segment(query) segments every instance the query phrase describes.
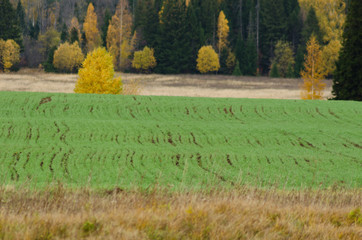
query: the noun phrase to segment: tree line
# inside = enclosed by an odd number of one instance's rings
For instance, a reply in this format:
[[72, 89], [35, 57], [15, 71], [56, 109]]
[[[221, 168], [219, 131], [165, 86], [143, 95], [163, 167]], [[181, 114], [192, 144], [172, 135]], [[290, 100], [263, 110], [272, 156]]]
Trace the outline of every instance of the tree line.
[[[275, 77], [299, 77], [304, 68], [307, 43], [313, 35], [316, 39], [316, 43], [320, 45], [322, 69], [326, 76], [332, 76], [335, 71], [339, 53], [342, 47], [342, 37], [346, 14], [350, 9], [350, 0], [320, 0], [314, 1], [300, 0], [123, 0], [1, 0], [0, 11], [1, 15], [0, 26], [0, 39], [13, 39], [18, 45], [21, 52], [20, 63], [13, 66], [43, 67], [46, 71], [67, 70], [58, 66], [54, 58], [63, 52], [78, 53], [67, 58], [79, 59], [97, 47], [104, 46], [112, 55], [116, 69], [124, 71], [140, 71], [162, 73], [187, 73], [208, 72], [197, 66], [204, 66], [200, 56], [215, 56], [206, 52], [211, 48], [217, 55], [217, 68], [209, 67], [210, 71], [216, 71], [221, 74], [250, 75], [269, 75]], [[79, 67], [79, 63], [74, 63], [69, 71], [74, 71]], [[78, 50], [59, 51], [60, 46]]]

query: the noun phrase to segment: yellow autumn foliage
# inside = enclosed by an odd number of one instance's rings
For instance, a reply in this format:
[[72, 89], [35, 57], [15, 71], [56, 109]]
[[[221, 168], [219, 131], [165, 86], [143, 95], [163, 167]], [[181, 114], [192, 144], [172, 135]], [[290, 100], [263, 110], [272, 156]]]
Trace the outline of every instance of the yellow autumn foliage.
[[87, 10], [87, 14], [83, 25], [84, 31], [86, 37], [87, 45], [87, 51], [90, 52], [100, 46], [102, 42], [101, 37], [99, 31], [97, 27], [97, 16], [94, 10], [94, 7], [92, 3], [90, 3]]
[[305, 57], [304, 70], [301, 71], [301, 76], [305, 83], [302, 86], [302, 90], [301, 95], [302, 99], [322, 99], [323, 94], [323, 90], [325, 89], [326, 84], [321, 81], [326, 77], [326, 73], [323, 67], [322, 57], [322, 53], [316, 39], [313, 34], [307, 44], [307, 53]]
[[154, 56], [154, 49], [151, 49], [148, 47], [146, 45], [142, 51], [136, 51], [134, 54], [134, 58], [132, 63], [132, 67], [140, 71], [147, 72], [149, 71], [149, 69], [153, 68], [157, 65], [156, 60]]
[[219, 54], [220, 54], [222, 49], [226, 47], [227, 47], [228, 43], [227, 37], [228, 39], [229, 31], [228, 20], [227, 20], [223, 11], [221, 11], [218, 18], [218, 28], [217, 32], [218, 40], [218, 44]]
[[87, 57], [83, 63], [81, 68], [78, 73], [79, 77], [74, 90], [77, 93], [85, 93], [108, 94], [121, 94], [122, 90], [122, 83], [121, 78], [114, 78], [114, 73], [113, 58], [110, 53], [107, 52], [105, 48], [97, 48], [92, 52], [87, 55]]
[[341, 48], [342, 44], [342, 37], [344, 29], [344, 25], [346, 18], [345, 9], [346, 7], [345, 0], [299, 0], [300, 5], [303, 12], [306, 13], [311, 8], [309, 7], [314, 7], [319, 23], [320, 28], [323, 33], [323, 41], [325, 45], [322, 48], [322, 63], [324, 70], [327, 74], [332, 74], [335, 69], [335, 64], [339, 56], [339, 52]]
[[67, 43], [66, 41], [65, 43], [60, 45], [54, 53], [54, 57], [53, 64], [56, 69], [63, 72], [73, 72], [78, 70], [78, 69], [81, 65], [84, 59], [84, 56], [80, 47], [79, 46], [77, 41], [72, 44]]
[[11, 67], [15, 64], [19, 62], [20, 58], [20, 46], [14, 41], [15, 40], [9, 39], [5, 41], [1, 39], [0, 40], [0, 67], [2, 67], [4, 71], [5, 72], [9, 72]]
[[218, 71], [220, 67], [219, 59], [218, 55], [212, 47], [210, 44], [209, 46], [205, 46], [201, 47], [198, 53], [197, 64], [197, 70], [201, 73], [205, 73], [214, 71]]

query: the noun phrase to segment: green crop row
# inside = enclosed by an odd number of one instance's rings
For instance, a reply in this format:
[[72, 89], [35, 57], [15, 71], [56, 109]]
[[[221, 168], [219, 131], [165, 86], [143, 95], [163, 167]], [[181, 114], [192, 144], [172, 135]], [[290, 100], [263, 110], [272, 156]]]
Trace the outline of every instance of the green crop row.
[[245, 184], [262, 186], [275, 185], [288, 188], [315, 187], [328, 187], [336, 184], [347, 187], [362, 187], [362, 104], [357, 102], [233, 99], [96, 95], [72, 94], [0, 92], [0, 179], [4, 184], [26, 185], [41, 187], [57, 180], [71, 187], [90, 186], [96, 188], [120, 187], [124, 188], [139, 187], [146, 188], [155, 184], [176, 189], [202, 188], [214, 186], [230, 187]]

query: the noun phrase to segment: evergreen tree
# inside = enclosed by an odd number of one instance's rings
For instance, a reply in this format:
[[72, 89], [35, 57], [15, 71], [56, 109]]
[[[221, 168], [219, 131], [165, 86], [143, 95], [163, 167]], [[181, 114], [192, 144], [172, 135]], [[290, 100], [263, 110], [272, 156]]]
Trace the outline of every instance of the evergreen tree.
[[313, 35], [315, 36], [318, 43], [318, 44], [322, 44], [323, 35], [319, 26], [319, 22], [316, 15], [315, 9], [311, 6], [308, 12], [307, 17], [302, 29], [301, 36], [300, 44], [299, 44], [296, 55], [295, 74], [296, 76], [300, 76], [301, 69], [302, 70], [303, 70], [304, 60], [304, 55], [305, 55], [307, 51], [306, 49], [306, 45], [311, 36]]
[[362, 1], [358, 0], [351, 0], [344, 31], [343, 38], [343, 46], [340, 52], [339, 60], [337, 61], [335, 75], [334, 73], [333, 90], [334, 99], [339, 100], [351, 100], [362, 101]]
[[67, 41], [68, 41], [69, 37], [67, 26], [65, 23], [64, 23], [61, 30], [61, 36], [60, 34], [61, 42], [63, 43]]
[[105, 12], [104, 19], [104, 23], [101, 29], [102, 33], [102, 39], [103, 45], [105, 48], [107, 44], [106, 40], [107, 38], [107, 34], [109, 23], [112, 18], [112, 17], [108, 9], [108, 7]]
[[266, 70], [270, 65], [270, 59], [272, 58], [275, 44], [278, 40], [285, 39], [287, 35], [288, 24], [287, 20], [287, 16], [284, 9], [284, 0], [262, 0], [261, 4], [260, 21], [260, 28], [261, 40], [260, 47], [261, 45], [262, 58], [260, 64], [262, 69]]
[[232, 75], [237, 76], [241, 76], [242, 74], [240, 68], [240, 64], [238, 60], [237, 60], [234, 70], [232, 74]]
[[243, 69], [244, 76], [245, 75], [255, 76], [256, 75], [257, 67], [257, 58], [256, 43], [254, 34], [249, 33], [245, 48], [245, 59]]
[[19, 25], [23, 34], [25, 34], [27, 31], [27, 26], [25, 20], [25, 12], [23, 6], [21, 2], [21, 0], [19, 0], [17, 6], [16, 11], [18, 18]]
[[187, 32], [189, 30], [185, 24], [186, 20], [186, 7], [184, 2], [176, 0], [168, 0], [164, 2], [160, 16], [160, 33], [158, 39], [159, 41], [156, 49], [156, 58], [159, 62], [155, 70], [161, 73], [179, 73], [188, 71], [187, 67], [189, 58], [186, 53], [187, 53], [190, 47], [190, 43]]
[[272, 63], [272, 67], [270, 73], [270, 77], [273, 78], [278, 78], [280, 77], [279, 72], [277, 65], [277, 64], [274, 63], [273, 65]]
[[80, 42], [79, 41], [78, 30], [76, 28], [72, 28], [70, 34], [70, 43], [74, 43], [76, 41]]
[[15, 41], [21, 48], [22, 45], [22, 41], [21, 30], [18, 19], [19, 19], [12, 5], [9, 0], [0, 0], [0, 39], [7, 40], [7, 39], [11, 39]]

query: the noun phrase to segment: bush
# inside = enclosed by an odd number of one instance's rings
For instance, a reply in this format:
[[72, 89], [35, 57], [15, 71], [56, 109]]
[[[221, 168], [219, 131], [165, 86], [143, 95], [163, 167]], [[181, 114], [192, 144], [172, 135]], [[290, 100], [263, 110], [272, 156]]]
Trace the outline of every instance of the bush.
[[278, 78], [280, 77], [278, 69], [277, 64], [273, 63], [272, 66], [270, 73], [270, 77], [274, 78]]
[[12, 66], [20, 61], [20, 47], [14, 40], [10, 39], [9, 39], [5, 41], [1, 39], [0, 40], [0, 66], [4, 71], [5, 72], [9, 72]]
[[141, 51], [136, 51], [134, 54], [134, 58], [132, 62], [132, 67], [138, 70], [139, 71], [148, 72], [150, 69], [155, 67], [157, 63], [156, 64], [156, 60], [154, 56], [154, 50], [147, 47], [147, 46]]
[[56, 69], [63, 72], [76, 72], [79, 68], [84, 58], [84, 56], [78, 44], [78, 42], [74, 42], [73, 44], [69, 44], [68, 42], [64, 42], [66, 43], [60, 45], [56, 51], [54, 53], [54, 57], [53, 64]]
[[197, 70], [201, 73], [205, 73], [219, 70], [220, 66], [218, 55], [212, 47], [212, 46], [208, 45], [210, 46], [202, 46], [198, 53], [197, 64]]
[[120, 94], [122, 91], [122, 85], [121, 78], [114, 78], [114, 71], [113, 58], [110, 53], [107, 52], [105, 48], [97, 48], [92, 52], [88, 54], [79, 71], [79, 78], [76, 84], [74, 91], [77, 93], [86, 93], [109, 94]]
[[232, 75], [237, 76], [241, 76], [242, 75], [239, 65], [240, 67], [240, 64], [238, 60], [237, 60], [234, 70], [232, 74]]

